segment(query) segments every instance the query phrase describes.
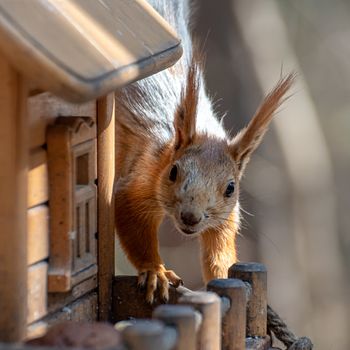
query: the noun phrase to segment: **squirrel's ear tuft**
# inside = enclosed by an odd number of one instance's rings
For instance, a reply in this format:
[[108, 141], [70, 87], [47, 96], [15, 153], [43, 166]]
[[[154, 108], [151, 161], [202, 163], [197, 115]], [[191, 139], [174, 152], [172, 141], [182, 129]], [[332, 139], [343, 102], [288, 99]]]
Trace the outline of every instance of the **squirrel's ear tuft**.
[[273, 90], [265, 98], [247, 127], [241, 130], [230, 142], [230, 152], [236, 162], [241, 173], [243, 172], [245, 167], [248, 162], [253, 151], [257, 148], [261, 141], [275, 112], [288, 97], [286, 94], [294, 82], [296, 74], [291, 72], [289, 75], [281, 79]]
[[200, 81], [199, 79], [200, 75], [198, 64], [193, 61], [188, 71], [187, 77], [186, 88], [183, 89], [181, 96], [181, 100], [179, 105], [175, 113], [174, 123], [175, 133], [175, 148], [176, 150], [182, 147], [186, 147], [194, 141], [196, 125], [196, 120], [197, 110], [199, 95], [199, 85]]

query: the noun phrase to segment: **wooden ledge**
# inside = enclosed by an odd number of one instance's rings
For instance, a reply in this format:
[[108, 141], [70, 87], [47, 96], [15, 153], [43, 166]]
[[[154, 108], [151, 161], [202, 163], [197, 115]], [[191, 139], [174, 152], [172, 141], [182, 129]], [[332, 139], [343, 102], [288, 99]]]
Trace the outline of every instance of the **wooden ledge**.
[[[151, 318], [153, 310], [159, 305], [163, 304], [162, 300], [156, 295], [154, 304], [150, 304], [146, 302], [144, 289], [140, 289], [137, 285], [137, 276], [116, 276], [113, 281], [113, 288], [112, 322], [114, 323], [122, 320], [126, 320], [136, 318]], [[186, 293], [193, 293], [193, 291], [181, 286], [177, 288], [170, 286], [169, 293], [169, 304], [177, 304], [179, 298]]]

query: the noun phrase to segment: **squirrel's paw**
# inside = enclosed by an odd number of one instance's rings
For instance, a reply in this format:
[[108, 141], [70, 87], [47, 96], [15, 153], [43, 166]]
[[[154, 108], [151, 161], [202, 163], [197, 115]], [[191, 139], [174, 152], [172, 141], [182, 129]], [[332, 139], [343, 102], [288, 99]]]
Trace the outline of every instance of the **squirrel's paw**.
[[158, 285], [159, 295], [164, 301], [168, 301], [169, 297], [169, 282], [176, 288], [184, 283], [183, 282], [180, 277], [177, 276], [174, 271], [170, 270], [166, 270], [162, 264], [161, 266], [153, 268], [143, 269], [139, 270], [138, 279], [138, 285], [141, 287], [146, 287], [146, 301], [151, 304], [153, 303], [154, 299], [154, 295]]

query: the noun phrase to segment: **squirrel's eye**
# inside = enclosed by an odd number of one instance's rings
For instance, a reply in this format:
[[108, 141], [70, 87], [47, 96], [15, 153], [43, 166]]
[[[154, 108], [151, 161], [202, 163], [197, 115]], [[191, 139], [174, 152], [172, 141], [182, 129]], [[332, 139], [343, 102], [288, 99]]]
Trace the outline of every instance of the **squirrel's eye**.
[[231, 197], [234, 192], [235, 186], [234, 182], [232, 180], [228, 185], [226, 190], [225, 193], [225, 197]]
[[177, 177], [178, 168], [177, 165], [173, 165], [169, 174], [169, 177], [170, 181], [175, 182]]

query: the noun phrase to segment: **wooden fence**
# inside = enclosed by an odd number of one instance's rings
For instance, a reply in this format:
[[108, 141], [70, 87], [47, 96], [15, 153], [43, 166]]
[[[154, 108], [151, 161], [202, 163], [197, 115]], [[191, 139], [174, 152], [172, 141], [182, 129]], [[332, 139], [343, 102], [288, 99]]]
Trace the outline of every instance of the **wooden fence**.
[[[163, 305], [157, 295], [153, 305], [146, 303], [144, 291], [137, 286], [137, 276], [116, 276], [113, 282], [112, 313], [113, 317], [110, 321], [115, 324], [116, 329], [103, 323], [95, 324], [83, 324], [75, 329], [72, 324], [62, 324], [51, 334], [39, 340], [29, 341], [30, 345], [12, 344], [0, 344], [0, 350], [25, 350], [36, 349], [45, 350], [62, 349], [83, 348], [125, 350], [272, 350], [279, 350], [272, 346], [271, 331], [276, 335], [282, 335], [282, 340], [290, 350], [311, 350], [313, 346], [308, 338], [296, 338], [267, 304], [267, 272], [264, 265], [257, 263], [236, 263], [228, 270], [228, 279], [216, 279], [209, 282], [205, 291], [192, 291], [182, 286], [178, 288], [170, 287], [169, 303]], [[55, 345], [49, 348], [48, 344]]]
[[271, 349], [271, 340], [267, 332], [267, 272], [264, 265], [256, 263], [238, 263], [229, 268], [229, 278], [212, 280], [207, 286], [207, 290], [195, 292], [182, 287], [176, 288], [171, 288], [169, 304], [161, 304], [157, 299], [154, 307], [144, 302], [144, 291], [137, 288], [137, 278], [129, 276], [119, 276], [114, 279], [113, 304], [113, 314], [117, 323], [116, 327], [122, 330], [123, 341], [131, 350], [166, 350], [170, 349], [183, 350], [216, 350]]

